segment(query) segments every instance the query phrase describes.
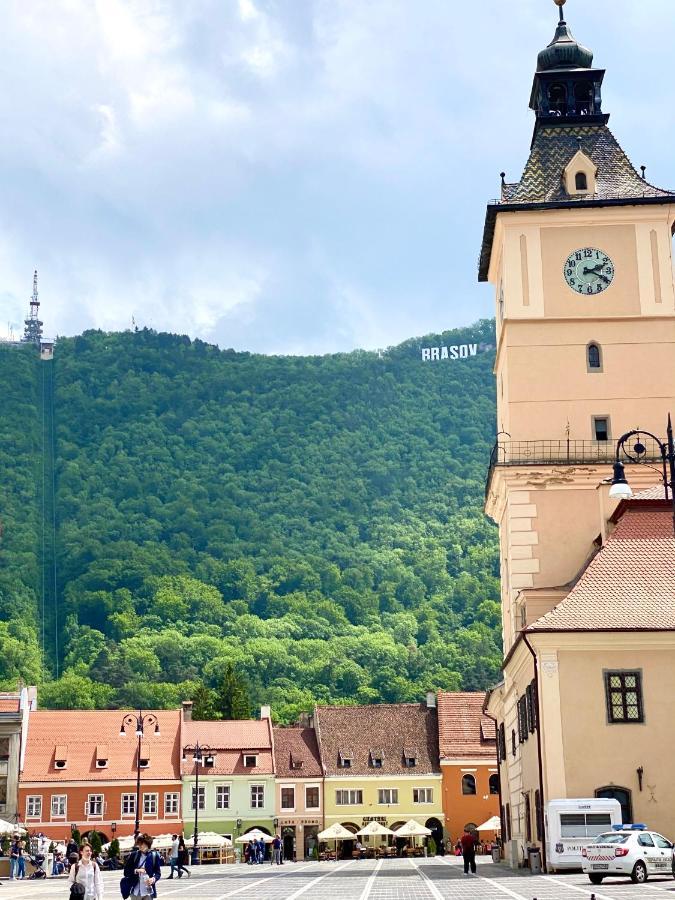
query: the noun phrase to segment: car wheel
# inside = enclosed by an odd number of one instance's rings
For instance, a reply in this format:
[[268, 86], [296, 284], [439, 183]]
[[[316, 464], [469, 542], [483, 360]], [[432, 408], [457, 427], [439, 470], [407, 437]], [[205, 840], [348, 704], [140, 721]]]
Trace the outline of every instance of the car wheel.
[[647, 872], [646, 866], [642, 861], [638, 861], [635, 865], [632, 872], [631, 877], [632, 882], [637, 884], [646, 882], [648, 877]]
[[589, 874], [589, 879], [591, 883], [595, 885], [599, 885], [601, 884], [603, 880], [603, 876], [598, 874]]

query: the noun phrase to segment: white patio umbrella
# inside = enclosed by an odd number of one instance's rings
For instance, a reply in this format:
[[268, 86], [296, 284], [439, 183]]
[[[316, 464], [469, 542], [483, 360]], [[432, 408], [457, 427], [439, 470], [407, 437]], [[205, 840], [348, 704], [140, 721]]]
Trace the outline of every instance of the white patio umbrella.
[[392, 830], [376, 821], [372, 821], [357, 832], [357, 836], [387, 836], [395, 834]]
[[428, 836], [432, 834], [432, 830], [414, 820], [410, 820], [393, 832], [398, 837], [405, 837]]
[[207, 848], [232, 846], [232, 841], [225, 837], [214, 832], [198, 832], [198, 846], [201, 848]]
[[337, 860], [337, 845], [338, 841], [353, 840], [355, 835], [339, 823], [335, 823], [317, 835], [318, 840], [323, 841], [334, 840], [335, 844], [336, 862]]
[[11, 823], [5, 820], [0, 819], [0, 833], [1, 835], [18, 833], [25, 834], [27, 830], [22, 826], [15, 823]]
[[477, 827], [477, 832], [488, 831], [501, 831], [501, 822], [500, 817], [495, 815]]
[[259, 829], [255, 828], [235, 839], [237, 843], [247, 843], [251, 840], [258, 841], [261, 837], [266, 843], [270, 843], [275, 839]]

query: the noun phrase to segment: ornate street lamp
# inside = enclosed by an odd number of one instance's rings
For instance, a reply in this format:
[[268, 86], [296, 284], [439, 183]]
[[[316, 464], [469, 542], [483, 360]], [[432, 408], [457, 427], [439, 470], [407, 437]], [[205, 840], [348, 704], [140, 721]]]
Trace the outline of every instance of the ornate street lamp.
[[649, 464], [650, 457], [642, 438], [649, 438], [654, 441], [659, 450], [661, 461], [661, 479], [664, 487], [665, 499], [670, 499], [673, 507], [673, 528], [675, 534], [675, 447], [671, 417], [669, 413], [667, 424], [667, 439], [665, 443], [651, 433], [637, 429], [623, 435], [617, 442], [616, 459], [613, 465], [613, 476], [609, 493], [610, 498], [618, 500], [628, 500], [633, 496], [633, 492], [626, 478], [623, 458], [633, 463]]
[[192, 752], [192, 758], [195, 764], [195, 783], [194, 810], [195, 814], [192, 857], [191, 861], [193, 865], [199, 865], [198, 838], [198, 825], [199, 821], [198, 817], [199, 807], [199, 769], [201, 764], [213, 765], [214, 753], [209, 747], [200, 745], [198, 741], [195, 745], [183, 748], [183, 760], [187, 761], [187, 754]]
[[137, 738], [137, 757], [136, 762], [137, 772], [136, 795], [136, 806], [135, 815], [134, 838], [136, 838], [140, 832], [140, 799], [141, 777], [141, 745], [145, 732], [145, 728], [154, 726], [154, 736], [160, 736], [160, 728], [158, 719], [156, 715], [152, 713], [144, 713], [139, 709], [138, 713], [129, 713], [123, 717], [120, 732], [120, 737], [126, 737], [126, 727], [135, 727], [135, 734]]

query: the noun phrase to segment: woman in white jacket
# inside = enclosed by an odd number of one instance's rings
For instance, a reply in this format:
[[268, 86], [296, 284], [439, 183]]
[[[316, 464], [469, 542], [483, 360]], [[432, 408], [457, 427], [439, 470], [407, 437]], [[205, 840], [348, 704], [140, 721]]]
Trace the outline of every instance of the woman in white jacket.
[[103, 881], [100, 867], [92, 857], [92, 847], [88, 844], [83, 844], [80, 848], [80, 861], [70, 867], [69, 883], [73, 885], [76, 881], [84, 886], [85, 890], [83, 900], [103, 900]]

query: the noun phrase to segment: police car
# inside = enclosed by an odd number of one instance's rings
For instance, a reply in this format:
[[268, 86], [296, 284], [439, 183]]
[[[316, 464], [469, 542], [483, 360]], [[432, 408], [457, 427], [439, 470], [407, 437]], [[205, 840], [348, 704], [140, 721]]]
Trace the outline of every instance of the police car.
[[600, 834], [582, 850], [582, 863], [583, 871], [593, 884], [600, 884], [605, 877], [628, 876], [635, 883], [644, 883], [650, 875], [670, 875], [673, 864], [673, 844], [660, 834], [650, 830], [643, 824], [613, 825], [612, 831]]

